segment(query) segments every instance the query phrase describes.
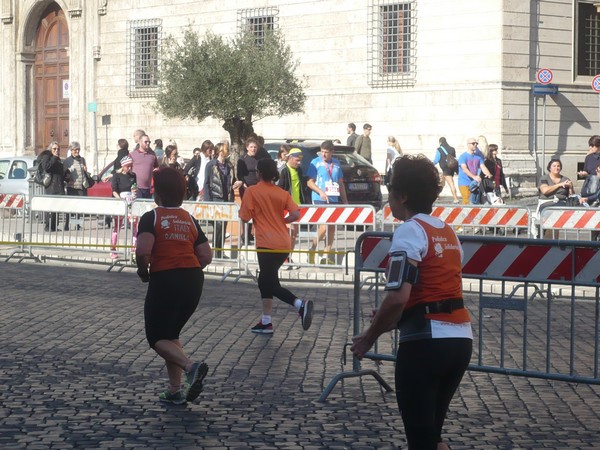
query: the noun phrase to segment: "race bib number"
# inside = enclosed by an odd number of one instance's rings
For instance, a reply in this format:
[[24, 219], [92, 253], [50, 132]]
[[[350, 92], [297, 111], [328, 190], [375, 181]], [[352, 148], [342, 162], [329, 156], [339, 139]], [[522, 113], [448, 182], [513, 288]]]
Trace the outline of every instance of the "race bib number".
[[339, 184], [334, 182], [328, 181], [325, 185], [325, 192], [327, 196], [335, 197], [340, 196], [340, 191]]

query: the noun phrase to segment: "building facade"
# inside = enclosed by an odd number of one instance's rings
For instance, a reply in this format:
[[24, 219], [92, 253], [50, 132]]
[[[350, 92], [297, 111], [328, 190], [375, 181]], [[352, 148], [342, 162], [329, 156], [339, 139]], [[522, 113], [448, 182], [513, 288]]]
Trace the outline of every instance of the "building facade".
[[[257, 41], [269, 29], [281, 30], [299, 63], [298, 74], [307, 79], [305, 112], [280, 118], [272, 117], [254, 123], [256, 132], [268, 139], [295, 138], [338, 138], [345, 142], [347, 122], [356, 122], [359, 134], [365, 121], [371, 124], [375, 165], [383, 171], [387, 136], [395, 135], [405, 152], [433, 156], [441, 135], [461, 153], [468, 138], [482, 135], [500, 147], [506, 171], [517, 188], [532, 188], [550, 157], [559, 156], [564, 162], [564, 173], [574, 179], [577, 163], [584, 160], [589, 136], [599, 133], [600, 101], [590, 83], [600, 71], [600, 16], [593, 1], [567, 0], [546, 1], [488, 0], [482, 3], [469, 0], [325, 0], [316, 2], [307, 0], [249, 0], [243, 4], [229, 0], [0, 0], [0, 154], [36, 154], [54, 140], [61, 142], [63, 156], [70, 140], [80, 141], [86, 157], [97, 170], [114, 157], [118, 138], [131, 140], [134, 129], [144, 128], [152, 139], [176, 140], [184, 157], [205, 139], [219, 140], [229, 138], [219, 122], [210, 118], [202, 122], [170, 120], [155, 111], [153, 95], [156, 89], [155, 69], [160, 65], [161, 44], [168, 35], [179, 37], [188, 25], [202, 33], [209, 31], [229, 38], [246, 28], [255, 33]], [[551, 69], [558, 94], [543, 96], [532, 95], [538, 71], [543, 68]]]

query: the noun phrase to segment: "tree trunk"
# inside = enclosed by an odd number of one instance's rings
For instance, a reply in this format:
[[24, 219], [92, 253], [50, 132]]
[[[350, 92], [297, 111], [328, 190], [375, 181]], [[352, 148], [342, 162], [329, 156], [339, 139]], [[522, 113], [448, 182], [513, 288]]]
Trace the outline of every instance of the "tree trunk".
[[223, 124], [223, 128], [230, 134], [231, 148], [231, 156], [230, 158], [235, 167], [237, 163], [237, 159], [242, 155], [245, 149], [244, 142], [254, 131], [251, 117], [243, 119], [237, 116], [226, 120]]

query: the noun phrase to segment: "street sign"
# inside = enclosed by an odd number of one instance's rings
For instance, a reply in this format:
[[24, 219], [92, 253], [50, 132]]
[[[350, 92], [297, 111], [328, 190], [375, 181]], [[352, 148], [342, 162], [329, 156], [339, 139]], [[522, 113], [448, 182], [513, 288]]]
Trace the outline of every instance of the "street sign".
[[553, 78], [553, 75], [551, 70], [546, 68], [543, 68], [538, 70], [536, 77], [538, 82], [545, 85], [550, 84]]
[[558, 93], [558, 85], [552, 84], [533, 84], [533, 95], [557, 95]]
[[591, 84], [592, 88], [595, 92], [600, 93], [600, 75], [596, 75], [593, 79]]

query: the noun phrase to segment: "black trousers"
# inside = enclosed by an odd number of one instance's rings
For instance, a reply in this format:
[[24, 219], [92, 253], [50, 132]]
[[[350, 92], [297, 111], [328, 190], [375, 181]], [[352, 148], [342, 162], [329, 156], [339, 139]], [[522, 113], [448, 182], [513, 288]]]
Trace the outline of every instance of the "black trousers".
[[410, 450], [436, 450], [438, 443], [442, 441], [441, 434], [449, 405], [469, 363], [472, 351], [472, 340], [464, 338], [444, 338], [440, 339], [423, 339], [401, 343], [398, 348], [395, 372], [395, 384], [398, 406], [401, 413]]
[[[258, 278], [258, 286], [261, 293], [261, 298], [271, 298], [276, 297], [288, 304], [294, 307], [294, 302], [297, 297], [289, 290], [281, 286], [278, 276], [279, 269], [288, 257], [289, 253], [277, 253], [259, 252], [257, 253], [260, 272]], [[261, 250], [268, 250], [266, 249], [258, 249]]]

